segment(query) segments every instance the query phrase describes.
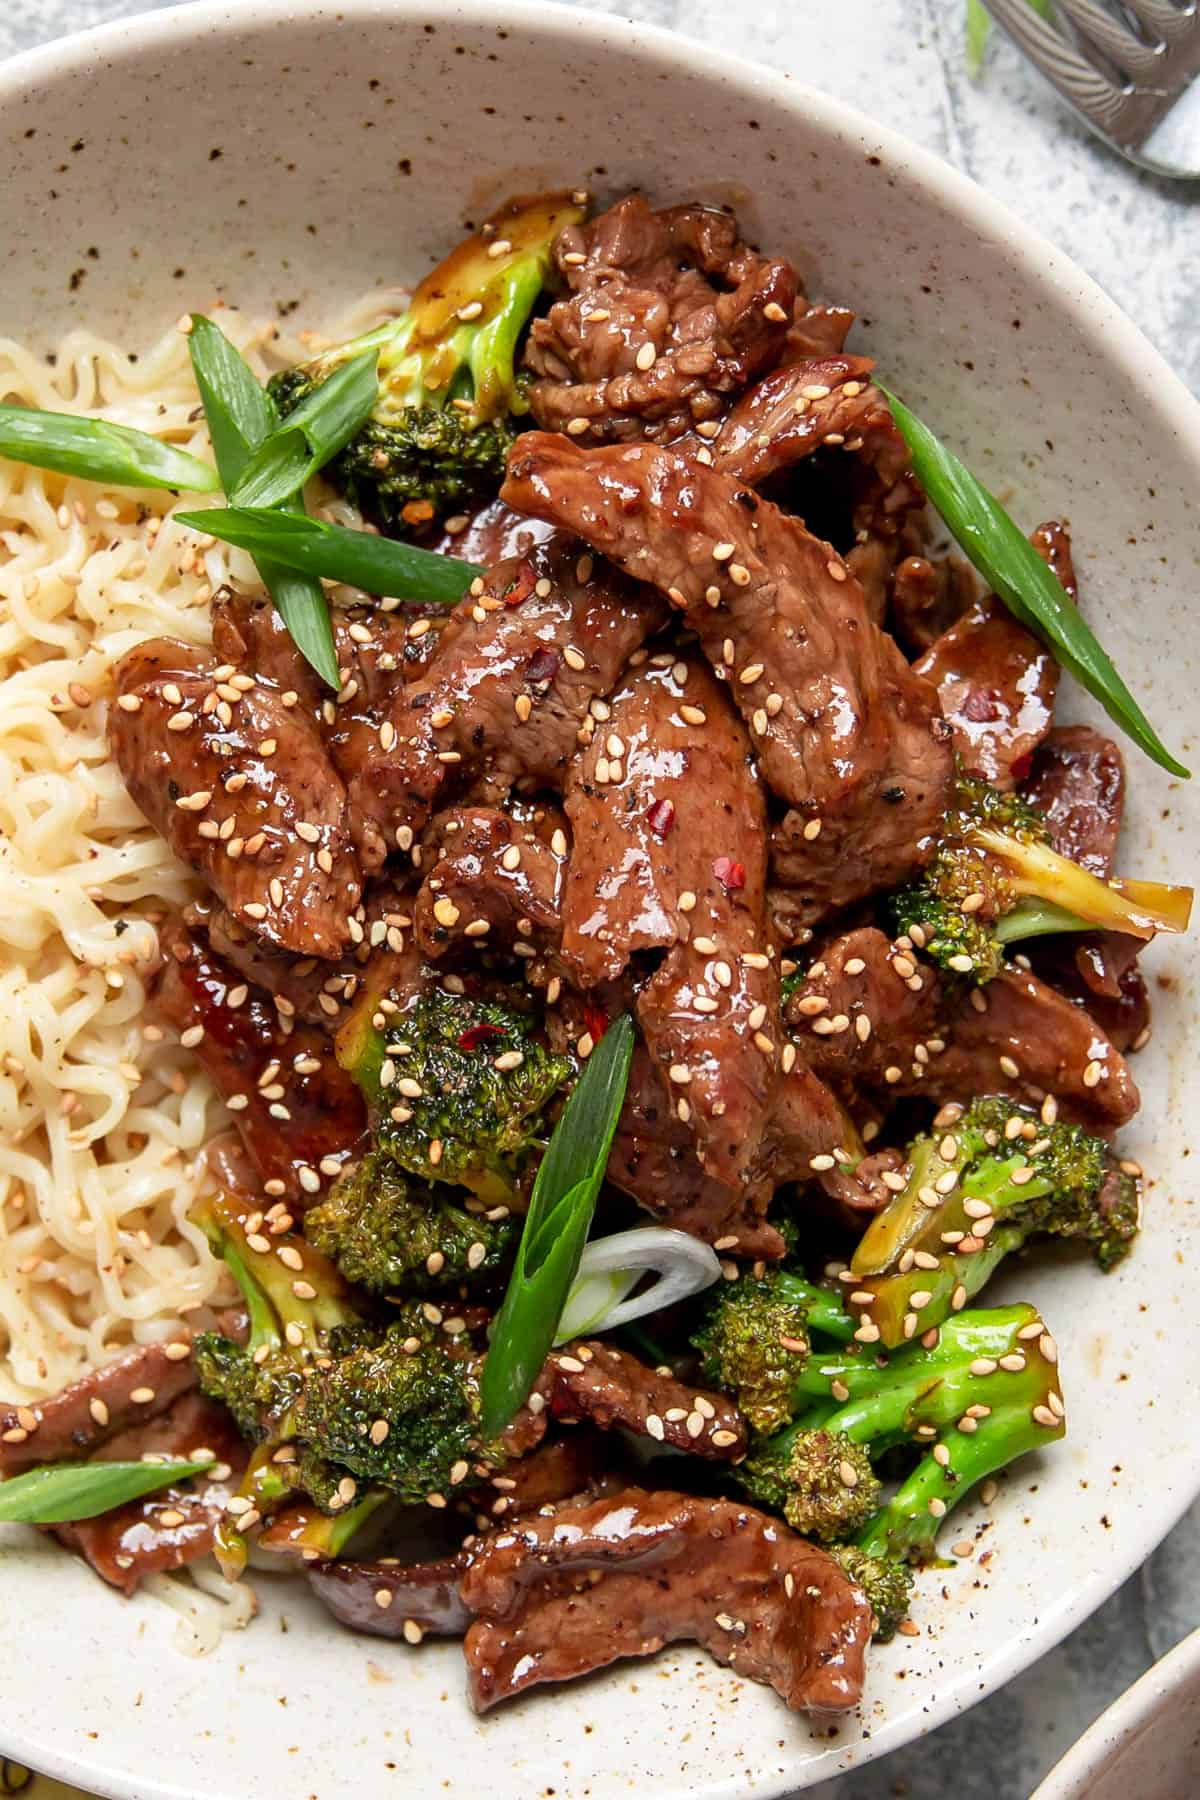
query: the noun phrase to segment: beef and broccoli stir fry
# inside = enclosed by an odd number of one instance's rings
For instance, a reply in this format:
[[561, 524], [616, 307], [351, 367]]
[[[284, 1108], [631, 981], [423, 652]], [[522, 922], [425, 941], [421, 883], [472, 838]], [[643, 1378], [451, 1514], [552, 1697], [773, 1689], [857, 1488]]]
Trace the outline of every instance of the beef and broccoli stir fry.
[[[838, 1714], [859, 1700], [868, 1642], [905, 1628], [945, 1517], [1018, 1457], [1051, 1447], [1067, 1428], [1056, 1338], [1030, 1303], [992, 1304], [986, 1284], [1051, 1239], [1078, 1240], [1107, 1271], [1138, 1235], [1140, 1170], [1113, 1141], [1140, 1104], [1130, 1061], [1151, 1030], [1139, 950], [1187, 921], [1189, 891], [1113, 875], [1126, 781], [1121, 749], [1091, 726], [1054, 723], [1061, 664], [1033, 612], [983, 588], [930, 512], [912, 446], [840, 306], [810, 301], [793, 264], [747, 245], [731, 212], [628, 196], [591, 217], [583, 194], [511, 202], [454, 251], [384, 325], [274, 375], [236, 457], [203, 380], [204, 335], [192, 344], [228, 508], [187, 517], [261, 558], [264, 585], [227, 585], [213, 596], [211, 649], [165, 636], [136, 644], [118, 666], [108, 740], [129, 794], [198, 880], [191, 903], [161, 926], [156, 1014], [225, 1098], [230, 1128], [192, 1222], [229, 1271], [229, 1308], [109, 1362], [48, 1401], [0, 1409], [0, 1471], [14, 1482], [52, 1464], [200, 1463], [113, 1503], [38, 1515], [116, 1588], [214, 1553], [224, 1571], [294, 1568], [342, 1626], [415, 1644], [429, 1634], [461, 1637], [476, 1708], [686, 1639], [800, 1709]], [[1028, 539], [1074, 630], [1085, 630], [1066, 526], [1048, 521]]]

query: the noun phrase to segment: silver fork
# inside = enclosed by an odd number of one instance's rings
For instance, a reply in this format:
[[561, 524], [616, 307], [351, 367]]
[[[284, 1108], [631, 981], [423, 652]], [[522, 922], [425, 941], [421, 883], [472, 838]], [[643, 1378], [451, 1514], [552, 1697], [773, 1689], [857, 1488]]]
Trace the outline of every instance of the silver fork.
[[1081, 118], [1098, 135], [1130, 161], [1163, 176], [1200, 178], [1200, 4], [1186, 0], [1056, 0], [1056, 18], [1069, 28], [1070, 35], [1042, 18], [1025, 0], [984, 0], [987, 9]]

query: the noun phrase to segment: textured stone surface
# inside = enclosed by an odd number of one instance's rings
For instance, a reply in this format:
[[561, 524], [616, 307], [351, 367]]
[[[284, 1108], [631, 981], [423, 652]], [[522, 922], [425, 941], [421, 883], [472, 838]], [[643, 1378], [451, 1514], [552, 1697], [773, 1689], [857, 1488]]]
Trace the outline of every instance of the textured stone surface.
[[[1096, 278], [1200, 394], [1200, 332], [1196, 331], [1195, 296], [1200, 284], [1200, 229], [1195, 192], [1137, 173], [1089, 138], [1003, 40], [994, 41], [981, 82], [972, 85], [963, 66], [962, 0], [800, 0], [778, 5], [756, 0], [640, 0], [632, 6], [580, 0], [583, 5], [671, 27], [723, 50], [783, 69], [855, 104], [955, 163], [1040, 228]], [[1200, 1620], [1200, 1512], [1197, 1508], [1114, 1598], [1054, 1652], [968, 1714], [877, 1764], [809, 1791], [817, 1800], [1024, 1800], [1055, 1761], [1108, 1704]], [[107, 0], [23, 0], [0, 16], [0, 56], [70, 31], [146, 8]]]

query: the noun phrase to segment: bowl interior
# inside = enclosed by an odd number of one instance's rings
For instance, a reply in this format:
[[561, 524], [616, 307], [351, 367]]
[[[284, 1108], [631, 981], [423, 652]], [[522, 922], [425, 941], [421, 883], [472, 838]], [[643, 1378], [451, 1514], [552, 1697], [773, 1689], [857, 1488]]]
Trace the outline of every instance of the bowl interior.
[[[269, 315], [283, 305], [313, 324], [356, 293], [417, 275], [457, 232], [507, 193], [558, 184], [733, 202], [752, 236], [795, 257], [816, 293], [858, 310], [856, 341], [1030, 525], [1056, 515], [1075, 529], [1088, 613], [1170, 744], [1186, 758], [1196, 716], [1197, 664], [1190, 609], [1200, 563], [1200, 416], [1150, 352], [1082, 276], [923, 153], [799, 87], [615, 20], [518, 5], [249, 6], [162, 13], [34, 54], [0, 73], [0, 116], [7, 170], [0, 206], [10, 279], [0, 325], [44, 347], [81, 319], [141, 351], [181, 312], [223, 298]], [[8, 1750], [109, 1794], [274, 1800], [339, 1792], [477, 1794], [483, 1777], [494, 1800], [553, 1793], [607, 1800], [642, 1785], [666, 1796], [782, 1793], [865, 1760], [968, 1705], [1062, 1635], [1118, 1584], [1200, 1488], [1200, 1445], [1177, 1429], [1190, 1395], [1166, 1341], [1193, 1292], [1199, 1256], [1189, 1152], [1200, 1089], [1188, 1049], [1195, 959], [1157, 950], [1156, 1038], [1136, 1064], [1147, 1103], [1126, 1141], [1153, 1174], [1146, 1239], [1131, 1263], [1105, 1281], [1075, 1260], [1042, 1259], [1007, 1286], [1042, 1303], [1063, 1345], [1072, 1434], [1058, 1454], [1022, 1468], [990, 1511], [968, 1506], [958, 1533], [991, 1554], [925, 1578], [917, 1611], [923, 1634], [878, 1653], [861, 1720], [813, 1725], [684, 1650], [476, 1722], [465, 1709], [457, 1649], [379, 1644], [327, 1628], [301, 1588], [260, 1583], [265, 1618], [202, 1664], [175, 1655], [170, 1615], [148, 1600], [125, 1605], [53, 1548], [11, 1532], [0, 1540], [0, 1626], [7, 1644], [0, 1694]], [[1126, 866], [1184, 880], [1197, 848], [1197, 801], [1131, 751]]]

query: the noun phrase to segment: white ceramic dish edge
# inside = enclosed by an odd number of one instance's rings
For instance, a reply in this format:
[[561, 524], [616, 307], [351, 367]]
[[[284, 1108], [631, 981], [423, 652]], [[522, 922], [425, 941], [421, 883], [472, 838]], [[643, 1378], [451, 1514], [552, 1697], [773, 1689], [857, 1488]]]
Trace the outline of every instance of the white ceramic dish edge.
[[1187, 1800], [1195, 1780], [1200, 1747], [1200, 1628], [1169, 1651], [1102, 1714], [1038, 1787], [1031, 1800], [1116, 1800], [1119, 1793], [1135, 1800]]
[[[504, 22], [511, 31], [558, 29], [583, 41], [607, 40], [619, 24], [629, 44], [699, 73], [737, 79], [747, 91], [790, 106], [799, 104], [833, 133], [860, 133], [937, 195], [937, 202], [966, 230], [1002, 245], [1085, 335], [1103, 332], [1108, 356], [1118, 362], [1130, 382], [1151, 395], [1147, 401], [1165, 433], [1196, 449], [1200, 444], [1200, 408], [1140, 334], [1090, 280], [1012, 214], [932, 156], [841, 105], [777, 75], [731, 59], [656, 30], [551, 6], [516, 4], [504, 8]], [[231, 9], [206, 3], [126, 20], [32, 51], [0, 68], [0, 100], [72, 69], [82, 75], [91, 61], [200, 32], [286, 22], [295, 11], [276, 0]], [[1155, 1513], [1150, 1529], [1128, 1535], [1096, 1576], [989, 1659], [989, 1688], [1006, 1680], [1061, 1637], [1099, 1604], [1142, 1559], [1200, 1489], [1200, 1447], [1186, 1458], [1170, 1505]], [[5, 1747], [66, 1780], [98, 1781], [87, 1763], [31, 1736]], [[137, 1788], [103, 1781], [109, 1793], [146, 1800], [178, 1800], [193, 1792], [157, 1775], [140, 1777]], [[930, 1700], [923, 1716], [927, 1729], [971, 1702], [962, 1684]], [[355, 0], [338, 11], [348, 19], [384, 17], [396, 11]], [[454, 7], [454, 18], [494, 21], [497, 12], [483, 3]], [[715, 1796], [750, 1791], [736, 1780], [694, 1790]], [[903, 1740], [884, 1731], [888, 1749]], [[819, 1774], [834, 1772], [824, 1761]]]

